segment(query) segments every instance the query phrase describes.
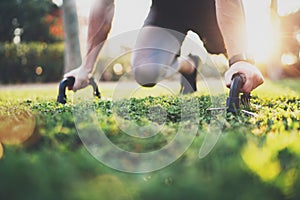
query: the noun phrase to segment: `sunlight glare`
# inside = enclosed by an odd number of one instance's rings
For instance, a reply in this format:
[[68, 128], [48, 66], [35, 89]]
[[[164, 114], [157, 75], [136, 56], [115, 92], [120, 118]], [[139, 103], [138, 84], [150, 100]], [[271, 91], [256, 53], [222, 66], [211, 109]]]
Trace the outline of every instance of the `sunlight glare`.
[[244, 0], [247, 27], [248, 51], [253, 54], [256, 61], [257, 62], [265, 63], [269, 61], [274, 53], [274, 49], [278, 49], [278, 44], [276, 43], [279, 32], [279, 28], [276, 23], [272, 23], [270, 18], [269, 1], [255, 0], [248, 1]]
[[298, 11], [300, 8], [300, 1], [298, 0], [277, 0], [278, 4], [278, 13], [280, 16], [284, 16]]

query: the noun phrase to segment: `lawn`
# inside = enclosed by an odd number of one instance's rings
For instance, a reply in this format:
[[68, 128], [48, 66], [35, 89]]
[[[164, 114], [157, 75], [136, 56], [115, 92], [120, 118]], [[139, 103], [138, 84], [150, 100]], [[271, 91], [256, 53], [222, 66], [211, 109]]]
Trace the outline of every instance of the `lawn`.
[[[248, 117], [242, 114], [237, 115], [212, 113], [206, 111], [212, 104], [212, 99], [203, 82], [199, 82], [200, 90], [197, 94], [188, 96], [173, 96], [166, 88], [179, 89], [179, 85], [165, 82], [165, 86], [152, 89], [144, 89], [134, 93], [129, 90], [137, 86], [132, 83], [122, 83], [116, 90], [116, 83], [99, 84], [103, 99], [89, 99], [82, 103], [79, 97], [89, 96], [92, 90], [88, 89], [75, 95], [68, 91], [68, 103], [64, 105], [56, 104], [57, 84], [16, 86], [0, 86], [0, 199], [135, 199], [139, 200], [150, 199], [237, 199], [241, 200], [264, 199], [300, 199], [300, 80], [290, 80], [271, 81], [267, 80], [265, 84], [253, 92], [252, 109], [259, 117]], [[180, 132], [182, 139], [162, 156], [154, 157], [143, 165], [136, 159], [115, 154], [108, 148], [86, 148], [86, 145], [96, 143], [98, 136], [105, 136], [120, 149], [141, 154], [146, 154], [162, 148], [175, 140]], [[218, 119], [218, 128], [221, 132], [216, 144], [205, 158], [199, 158], [199, 150], [205, 140], [206, 135], [212, 131], [211, 123]], [[161, 168], [151, 172], [127, 173], [123, 171], [139, 170], [139, 165], [151, 169], [161, 164]], [[99, 128], [104, 131], [88, 138], [79, 132], [90, 133]], [[175, 154], [180, 154], [182, 144], [188, 147], [178, 159], [171, 160]], [[116, 91], [121, 95], [131, 97], [119, 100], [114, 99]], [[160, 129], [156, 135], [151, 135], [156, 127]], [[224, 101], [224, 96], [219, 96], [214, 99]], [[115, 165], [118, 170], [114, 169], [106, 164]], [[99, 158], [103, 159], [107, 162], [100, 162]], [[150, 98], [149, 92], [154, 93]]]

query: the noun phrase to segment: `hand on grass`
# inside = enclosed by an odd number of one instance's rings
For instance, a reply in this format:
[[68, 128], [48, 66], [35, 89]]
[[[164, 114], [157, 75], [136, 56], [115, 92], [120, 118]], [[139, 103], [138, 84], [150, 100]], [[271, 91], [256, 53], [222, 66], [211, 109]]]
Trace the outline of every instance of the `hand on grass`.
[[229, 87], [230, 87], [232, 79], [232, 76], [237, 73], [241, 73], [245, 75], [246, 79], [246, 81], [244, 85], [241, 90], [241, 92], [249, 93], [254, 89], [256, 88], [264, 82], [264, 80], [263, 76], [259, 70], [253, 65], [247, 62], [241, 61], [239, 62], [237, 62], [232, 65], [225, 74], [225, 78], [226, 86]]
[[75, 82], [73, 88], [71, 89], [75, 92], [80, 89], [87, 87], [89, 84], [89, 80], [91, 77], [92, 76], [88, 71], [81, 67], [79, 67], [69, 72], [64, 75], [64, 78], [70, 77], [74, 77], [75, 78]]

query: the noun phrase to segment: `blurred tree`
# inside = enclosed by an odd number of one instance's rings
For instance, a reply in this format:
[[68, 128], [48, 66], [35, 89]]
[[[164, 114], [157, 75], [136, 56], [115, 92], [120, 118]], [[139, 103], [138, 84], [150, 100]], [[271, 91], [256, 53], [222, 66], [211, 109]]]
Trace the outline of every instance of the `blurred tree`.
[[81, 64], [81, 56], [79, 38], [78, 21], [76, 5], [76, 0], [63, 0], [63, 13], [65, 37], [65, 64], [64, 71], [67, 72], [77, 67]]
[[55, 38], [59, 40], [63, 40], [64, 38], [63, 21], [62, 13], [62, 9], [58, 8], [59, 9], [53, 9], [53, 10], [50, 14], [46, 15], [46, 23], [50, 25], [49, 30], [50, 34], [55, 37]]
[[50, 0], [1, 0], [0, 3], [0, 41], [11, 41], [14, 37], [14, 32], [16, 28], [20, 28], [22, 31], [22, 41], [33, 41], [54, 42], [59, 39], [53, 36], [49, 30], [49, 26], [50, 27], [54, 21], [48, 22], [46, 20], [46, 16], [51, 14], [55, 10], [60, 9]]

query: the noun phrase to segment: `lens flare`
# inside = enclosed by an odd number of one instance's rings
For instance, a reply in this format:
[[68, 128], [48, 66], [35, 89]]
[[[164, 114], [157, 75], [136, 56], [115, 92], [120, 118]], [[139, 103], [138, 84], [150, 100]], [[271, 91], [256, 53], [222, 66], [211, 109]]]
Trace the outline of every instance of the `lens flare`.
[[297, 57], [294, 55], [290, 53], [286, 53], [288, 54], [283, 54], [281, 57], [281, 63], [284, 65], [294, 65], [297, 61]]
[[0, 142], [4, 144], [11, 145], [16, 145], [21, 144], [27, 140], [33, 134], [36, 124], [36, 120], [34, 114], [29, 111], [23, 110], [10, 110], [11, 113], [15, 113], [8, 116], [1, 116], [0, 114]]
[[4, 152], [2, 144], [0, 142], [0, 161], [3, 156]]

